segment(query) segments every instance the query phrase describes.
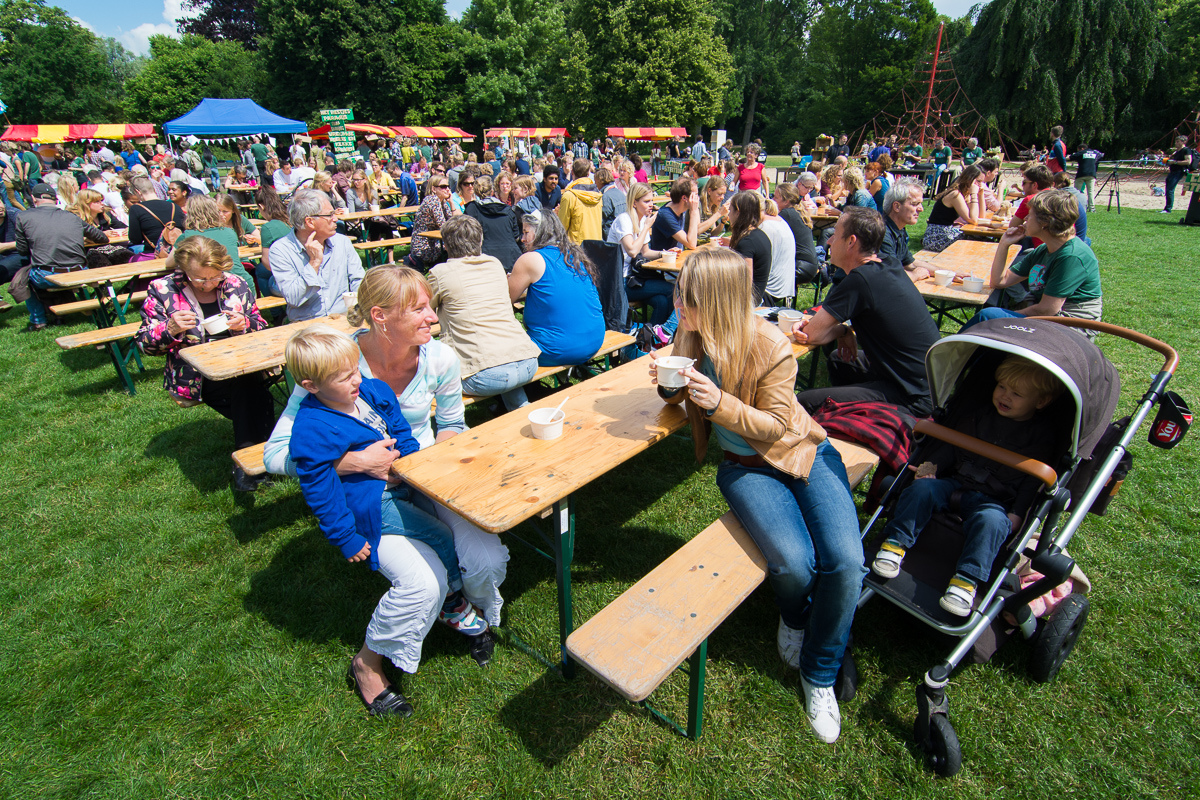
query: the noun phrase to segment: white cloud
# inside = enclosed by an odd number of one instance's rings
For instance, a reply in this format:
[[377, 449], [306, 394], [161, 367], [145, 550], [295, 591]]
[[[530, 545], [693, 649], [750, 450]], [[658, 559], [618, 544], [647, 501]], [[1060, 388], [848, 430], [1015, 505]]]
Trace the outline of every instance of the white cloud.
[[132, 30], [121, 34], [119, 39], [125, 47], [136, 55], [147, 55], [149, 51], [149, 38], [154, 35], [165, 35], [178, 38], [178, 33], [175, 25], [164, 23], [157, 24], [143, 23]]
[[72, 21], [73, 21], [82, 27], [95, 34], [97, 33], [96, 29], [90, 24], [84, 20], [78, 17], [71, 17]]
[[143, 23], [130, 31], [122, 33], [118, 38], [124, 45], [136, 55], [147, 55], [149, 51], [149, 40], [152, 35], [165, 35], [178, 38], [179, 34], [176, 25], [177, 20], [191, 15], [183, 10], [183, 0], [163, 0], [162, 23], [155, 24], [149, 23]]

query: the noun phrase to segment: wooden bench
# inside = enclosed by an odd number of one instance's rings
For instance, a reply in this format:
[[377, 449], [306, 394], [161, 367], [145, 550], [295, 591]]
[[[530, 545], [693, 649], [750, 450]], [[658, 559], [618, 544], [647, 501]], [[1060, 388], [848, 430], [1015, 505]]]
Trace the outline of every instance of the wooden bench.
[[[732, 512], [727, 512], [571, 634], [566, 641], [570, 656], [629, 701], [643, 704], [653, 714], [690, 739], [698, 738], [702, 732], [703, 698], [708, 636], [768, 577], [766, 559]], [[649, 705], [646, 700], [685, 660], [689, 660], [689, 714], [686, 731]], [[856, 444], [830, 439], [841, 455], [852, 487], [861, 482], [879, 461], [874, 453]]]
[[[101, 305], [99, 299], [93, 298], [50, 306], [50, 311], [59, 316], [85, 312], [94, 312], [100, 309]], [[143, 291], [130, 294], [117, 294], [115, 299], [124, 309], [131, 303], [143, 302], [147, 296], [147, 292]]]
[[[132, 340], [142, 323], [138, 321], [57, 337], [56, 342], [62, 350], [71, 350], [94, 346], [108, 349], [119, 377], [121, 378], [130, 394], [136, 393], [126, 366], [131, 356], [136, 361], [139, 371], [144, 371], [137, 348], [131, 342], [127, 351], [122, 351], [121, 342]], [[256, 305], [260, 312], [287, 305], [283, 298], [272, 296], [264, 296], [257, 299]]]
[[365, 242], [358, 242], [354, 244], [355, 249], [360, 252], [365, 253], [367, 258], [367, 267], [370, 268], [384, 262], [376, 262], [375, 260], [381, 250], [390, 250], [398, 246], [411, 245], [411, 237], [399, 237]]

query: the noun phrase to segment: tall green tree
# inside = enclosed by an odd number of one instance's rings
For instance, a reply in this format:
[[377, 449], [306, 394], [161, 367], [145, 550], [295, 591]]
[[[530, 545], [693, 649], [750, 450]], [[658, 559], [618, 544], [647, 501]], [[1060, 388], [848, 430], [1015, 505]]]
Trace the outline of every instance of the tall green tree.
[[716, 19], [708, 0], [577, 0], [567, 17], [571, 35], [570, 48], [562, 63], [560, 105], [569, 118], [563, 122], [582, 128], [589, 136], [602, 135], [606, 126], [712, 125], [723, 106], [734, 67], [725, 42], [715, 32]]
[[475, 0], [460, 20], [464, 35], [463, 57], [466, 81], [463, 102], [474, 127], [502, 125], [530, 125], [541, 126], [558, 124], [558, 108], [554, 101], [555, 88], [560, 77], [560, 64], [567, 51], [566, 25], [563, 4], [530, 0]]
[[88, 30], [70, 20], [61, 9], [48, 6], [41, 0], [12, 0], [0, 4], [0, 96], [9, 106], [9, 119], [29, 124], [39, 123], [52, 124], [118, 122], [122, 120], [120, 103], [121, 85], [112, 67], [104, 43]]
[[143, 69], [125, 84], [125, 105], [130, 118], [161, 124], [188, 112], [205, 97], [222, 98], [259, 97], [263, 87], [263, 74], [256, 54], [247, 51], [235, 42], [214, 42], [199, 36], [187, 35], [178, 40], [167, 36], [157, 35], [150, 38], [151, 57]]
[[1088, 139], [1097, 144], [1113, 140], [1120, 127], [1130, 125], [1138, 100], [1154, 80], [1164, 54], [1160, 25], [1152, 0], [993, 0], [981, 11], [977, 24], [956, 53], [957, 72], [977, 108], [992, 115], [999, 128], [1023, 141], [1045, 141], [1049, 128], [1059, 123], [1067, 127], [1068, 140]]
[[252, 51], [258, 48], [258, 36], [262, 33], [257, 14], [256, 0], [184, 0], [183, 9], [191, 15], [177, 21], [180, 33], [202, 36], [214, 41], [233, 41]]
[[461, 33], [447, 24], [444, 8], [438, 0], [258, 0], [258, 14], [263, 33], [258, 42], [267, 76], [267, 100], [273, 111], [315, 120], [317, 110], [324, 107], [352, 107], [358, 119], [380, 123], [428, 124], [458, 118], [462, 112]]
[[902, 88], [912, 80], [916, 67], [931, 46], [936, 30], [937, 14], [929, 0], [832, 0], [825, 4], [811, 31], [805, 80], [809, 97], [802, 108], [796, 138], [810, 143], [817, 134], [849, 132], [867, 123], [882, 110], [903, 110], [890, 106]]
[[797, 100], [794, 90], [797, 77], [804, 65], [804, 52], [810, 26], [818, 7], [812, 0], [761, 0], [748, 6], [735, 0], [718, 0], [718, 33], [726, 40], [736, 68], [731, 83], [729, 96], [725, 111], [744, 118], [741, 142], [743, 146], [748, 144], [756, 127], [760, 98], [771, 98], [770, 109], [782, 111], [789, 106], [794, 109]]

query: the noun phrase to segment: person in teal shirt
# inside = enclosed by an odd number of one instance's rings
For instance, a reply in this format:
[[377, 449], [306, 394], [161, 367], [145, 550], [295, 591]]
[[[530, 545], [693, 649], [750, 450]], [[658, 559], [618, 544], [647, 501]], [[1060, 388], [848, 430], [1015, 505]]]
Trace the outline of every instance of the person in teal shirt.
[[978, 140], [973, 137], [968, 139], [967, 146], [962, 152], [962, 162], [964, 166], [968, 166], [983, 158], [984, 154], [983, 149], [978, 146]]
[[934, 144], [931, 154], [935, 165], [935, 169], [930, 178], [930, 187], [933, 188], [937, 186], [937, 182], [942, 172], [946, 170], [953, 156], [953, 151], [945, 142], [943, 138], [939, 137], [934, 140]]

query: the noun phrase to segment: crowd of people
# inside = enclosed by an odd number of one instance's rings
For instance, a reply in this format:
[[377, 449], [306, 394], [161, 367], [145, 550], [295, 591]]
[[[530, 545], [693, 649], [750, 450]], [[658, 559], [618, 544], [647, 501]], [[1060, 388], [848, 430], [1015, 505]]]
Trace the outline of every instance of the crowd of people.
[[[5, 211], [16, 255], [0, 262], [11, 279], [25, 266], [31, 330], [48, 325], [47, 275], [140, 258], [166, 258], [167, 275], [149, 284], [136, 341], [143, 352], [165, 356], [164, 387], [181, 403], [204, 403], [232, 421], [235, 449], [263, 442], [268, 473], [296, 476], [322, 530], [350, 563], [366, 563], [390, 580], [347, 676], [371, 714], [408, 716], [413, 706], [382, 670], [385, 657], [407, 674], [417, 671], [424, 639], [437, 620], [469, 638], [471, 655], [482, 665], [492, 657], [508, 557], [505, 545], [391, 474], [393, 460], [466, 431], [463, 395], [499, 398], [495, 413], [523, 407], [537, 367], [584, 364], [602, 347], [611, 291], [646, 307], [642, 351], [674, 342], [674, 354], [694, 359], [685, 389], [659, 388], [665, 403], [684, 404], [701, 461], [712, 432], [724, 455], [716, 484], [767, 558], [779, 613], [777, 648], [783, 662], [799, 672], [808, 723], [823, 742], [838, 739], [841, 718], [833, 690], [866, 569], [846, 469], [813, 416], [832, 403], [878, 402], [914, 418], [933, 411], [924, 357], [940, 334], [916, 286], [933, 268], [912, 256], [907, 230], [923, 213], [928, 183], [893, 174], [895, 159], [925, 157], [894, 142], [870, 143], [864, 169], [853, 162], [844, 138], [792, 181], [769, 181], [761, 148], [750, 146], [738, 163], [724, 146], [713, 156], [701, 138], [690, 148], [654, 146], [648, 163], [621, 142], [558, 138], [510, 151], [498, 144], [482, 158], [451, 143], [363, 140], [353, 159], [297, 142], [282, 154], [253, 138], [238, 144], [240, 159], [223, 181], [207, 148], [66, 152], [34, 172], [25, 147], [3, 165], [20, 173], [8, 183]], [[954, 181], [931, 199], [924, 249], [941, 251], [989, 212], [1017, 203], [993, 261], [990, 305], [968, 324], [997, 316], [1058, 315], [1100, 319], [1102, 302], [1098, 263], [1086, 235], [1087, 196], [1039, 162], [1025, 164], [1011, 197], [997, 182], [1001, 166], [971, 140]], [[185, 348], [267, 327], [254, 302], [259, 294], [282, 297], [291, 322], [345, 313], [355, 334], [315, 324], [290, 338], [285, 358], [297, 385], [278, 420], [268, 388], [276, 376], [262, 371], [224, 381], [205, 380], [179, 354]], [[997, 414], [1026, 423], [1055, 388], [1021, 391], [1041, 378], [1022, 368], [998, 373]], [[405, 260], [365, 270], [342, 216], [362, 211], [365, 239], [413, 238]], [[757, 307], [794, 307], [799, 285], [833, 284], [820, 308], [786, 334], [754, 312]], [[791, 341], [826, 349], [831, 386], [798, 392]], [[981, 570], [973, 561], [956, 574], [942, 607], [968, 614]], [[897, 527], [873, 569], [884, 577], [898, 569], [915, 532]], [[683, 171], [659, 198], [650, 180], [665, 158], [683, 160]], [[707, 243], [676, 272], [655, 270], [654, 261]], [[415, 211], [410, 225], [379, 213], [385, 196]], [[939, 168], [949, 168], [953, 152], [939, 139], [931, 155]], [[236, 468], [234, 488], [251, 492], [263, 482]], [[242, 264], [239, 246], [261, 247], [259, 264]], [[243, 215], [239, 198], [256, 203], [260, 226]], [[1062, 146], [1050, 150], [1061, 175], [1069, 158]], [[837, 223], [815, 231], [817, 210]], [[110, 242], [112, 230], [127, 231], [127, 242]], [[1014, 245], [1024, 251], [1009, 267], [1007, 254]]]

